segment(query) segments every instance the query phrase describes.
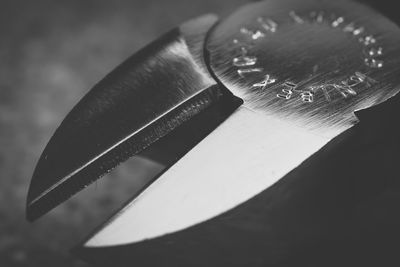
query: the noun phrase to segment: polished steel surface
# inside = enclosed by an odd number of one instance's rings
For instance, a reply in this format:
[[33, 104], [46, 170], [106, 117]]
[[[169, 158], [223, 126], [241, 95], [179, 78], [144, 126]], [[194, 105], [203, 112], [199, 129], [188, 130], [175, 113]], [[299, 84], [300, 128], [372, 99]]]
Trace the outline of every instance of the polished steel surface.
[[133, 244], [177, 232], [202, 223], [226, 212], [253, 198], [271, 186], [336, 137], [358, 122], [354, 112], [379, 104], [395, 95], [400, 89], [400, 29], [380, 14], [362, 5], [347, 1], [334, 2], [309, 0], [300, 3], [292, 0], [278, 1], [272, 0], [249, 4], [218, 24], [209, 35], [207, 44], [210, 65], [216, 76], [232, 93], [244, 101], [244, 105], [207, 137], [108, 222], [104, 227], [84, 244], [89, 248]]
[[[131, 95], [116, 93], [109, 103], [107, 89], [99, 94], [91, 93], [71, 113], [58, 131], [54, 138], [42, 156], [40, 171], [36, 171], [28, 205], [28, 217], [33, 220], [124, 160], [140, 151], [218, 101], [222, 94], [218, 81], [245, 103], [210, 135], [160, 177], [114, 217], [83, 245], [83, 251], [97, 251], [97, 263], [104, 259], [126, 264], [150, 255], [144, 262], [161, 264], [167, 253], [172, 251], [177, 260], [187, 257], [179, 252], [195, 253], [202, 240], [212, 248], [222, 248], [226, 254], [239, 249], [243, 243], [253, 245], [253, 240], [259, 242], [251, 259], [253, 266], [265, 261], [266, 256], [259, 248], [268, 237], [267, 217], [258, 218], [255, 211], [247, 211], [238, 224], [232, 223], [231, 214], [249, 204], [264, 211], [274, 198], [269, 197], [270, 189], [281, 178], [294, 171], [335, 137], [358, 122], [354, 112], [374, 106], [387, 100], [399, 91], [399, 48], [400, 32], [397, 26], [370, 8], [348, 1], [314, 1], [272, 0], [247, 5], [208, 31], [215, 22], [215, 18], [205, 17], [205, 28], [197, 21], [167, 35], [141, 55], [152, 55], [138, 63], [134, 70], [141, 74], [144, 65], [143, 76], [130, 76], [131, 72], [122, 67], [113, 72], [110, 84], [127, 89], [133, 84], [154, 89], [152, 93], [140, 92], [135, 107], [131, 109]], [[237, 255], [218, 257], [225, 263]], [[62, 157], [57, 144], [63, 144], [65, 153]], [[79, 124], [81, 118], [88, 118], [89, 125]], [[256, 232], [264, 234], [262, 238], [247, 235]], [[169, 102], [170, 91], [178, 90]], [[78, 129], [77, 135], [67, 133], [72, 129]], [[109, 110], [95, 109], [109, 104]], [[64, 140], [78, 140], [74, 146]], [[246, 230], [248, 220], [255, 224]], [[194, 84], [194, 90], [185, 91]], [[129, 79], [121, 79], [126, 73]], [[206, 55], [202, 54], [205, 43]]]
[[88, 248], [98, 248], [131, 244], [153, 239], [180, 231], [202, 223], [228, 211], [249, 200], [270, 187], [329, 142], [329, 138], [318, 136], [296, 126], [254, 112], [242, 106], [205, 138], [120, 211], [83, 245]]
[[205, 35], [218, 18], [212, 15], [206, 15], [185, 23], [178, 28], [168, 33], [124, 62], [95, 86], [74, 108], [68, 115], [57, 130], [44, 151], [36, 167], [29, 190], [27, 204], [27, 218], [32, 220], [38, 217], [112, 169], [121, 162], [138, 153], [180, 125], [211, 105], [221, 94], [215, 81], [208, 73], [204, 64], [203, 47]]
[[400, 36], [398, 26], [371, 8], [352, 1], [341, 0], [337, 1], [311, 0], [300, 1], [292, 0], [272, 1], [259, 2], [245, 6], [221, 22], [210, 34], [207, 45], [210, 65], [216, 76], [231, 92], [245, 101], [244, 105], [257, 112], [280, 118], [316, 133], [331, 136], [349, 127], [357, 121], [354, 112], [381, 103], [396, 94], [400, 89]]

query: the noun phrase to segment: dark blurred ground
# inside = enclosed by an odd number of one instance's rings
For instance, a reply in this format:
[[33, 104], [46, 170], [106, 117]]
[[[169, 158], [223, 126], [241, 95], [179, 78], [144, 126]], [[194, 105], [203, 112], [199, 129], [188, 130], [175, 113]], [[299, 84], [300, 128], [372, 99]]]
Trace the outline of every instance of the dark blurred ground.
[[100, 181], [38, 221], [32, 224], [25, 222], [25, 204], [28, 187], [33, 170], [43, 148], [62, 119], [78, 100], [100, 79], [124, 59], [152, 40], [185, 20], [207, 12], [213, 12], [221, 15], [226, 14], [246, 1], [242, 0], [187, 0], [107, 1], [103, 0], [29, 1], [1, 1], [0, 19], [0, 119], [0, 266], [85, 266], [85, 264], [74, 260], [67, 251], [83, 238], [132, 195], [151, 175], [163, 169], [162, 165], [143, 159], [132, 159]]

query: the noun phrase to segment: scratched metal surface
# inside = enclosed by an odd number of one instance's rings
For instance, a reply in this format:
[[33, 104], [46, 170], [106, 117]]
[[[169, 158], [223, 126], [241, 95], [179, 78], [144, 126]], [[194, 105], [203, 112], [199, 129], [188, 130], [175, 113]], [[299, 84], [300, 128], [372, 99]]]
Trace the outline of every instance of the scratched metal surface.
[[[115, 170], [111, 175], [114, 179], [106, 179], [75, 197], [34, 224], [28, 224], [24, 218], [26, 194], [33, 169], [43, 148], [64, 116], [92, 85], [133, 52], [184, 20], [205, 12], [212, 11], [221, 14], [227, 14], [245, 1], [239, 0], [226, 0], [114, 1], [97, 0], [83, 1], [74, 0], [64, 1], [10, 1], [1, 1], [0, 18], [0, 31], [3, 37], [0, 43], [0, 146], [0, 266], [87, 266], [68, 255], [68, 249], [97, 225], [136, 190], [141, 184], [134, 184], [130, 176], [131, 170], [140, 165], [148, 170], [138, 175], [138, 180], [144, 179], [160, 169], [159, 165], [146, 161], [139, 162], [131, 161]], [[394, 233], [389, 230], [399, 221], [393, 220], [393, 215], [398, 209], [400, 184], [393, 173], [397, 172], [398, 144], [398, 133], [391, 126], [379, 124], [381, 128], [365, 128], [359, 143], [347, 142], [352, 147], [340, 152], [354, 151], [342, 158], [339, 153], [334, 157], [325, 157], [324, 162], [331, 168], [326, 171], [334, 173], [322, 182], [313, 171], [307, 172], [305, 177], [310, 177], [307, 183], [313, 192], [304, 206], [320, 201], [329, 208], [335, 201], [346, 206], [346, 201], [351, 200], [360, 203], [357, 223], [371, 222], [363, 227], [375, 235], [361, 237], [361, 244], [371, 240], [381, 241]], [[335, 256], [328, 250], [336, 247], [332, 245], [318, 249], [320, 259]], [[336, 176], [338, 165], [347, 168], [353, 165], [353, 171], [344, 176]], [[282, 214], [287, 222], [298, 220], [295, 213], [290, 216]], [[375, 155], [364, 158], [360, 161], [365, 150]], [[378, 161], [383, 163], [382, 168], [375, 167]], [[339, 226], [333, 234], [342, 233]], [[300, 204], [292, 203], [294, 211]], [[359, 199], [366, 199], [367, 206]], [[356, 169], [362, 169], [361, 175]]]
[[340, 1], [306, 0], [301, 1], [291, 0], [275, 1], [271, 0], [258, 2], [239, 10], [222, 22], [210, 35], [207, 47], [210, 52], [210, 63], [219, 80], [237, 96], [245, 100], [244, 105], [256, 112], [284, 120], [318, 134], [323, 134], [332, 137], [332, 133], [349, 128], [357, 121], [354, 112], [379, 104], [398, 93], [400, 89], [400, 30], [396, 24], [369, 7], [348, 0]]
[[[80, 252], [82, 256], [94, 262], [103, 263], [119, 263], [123, 266], [140, 262], [145, 266], [157, 266], [168, 261], [173, 266], [356, 266], [396, 266], [400, 263], [397, 253], [400, 232], [398, 226], [400, 219], [398, 212], [400, 195], [400, 185], [398, 177], [399, 141], [399, 128], [398, 118], [400, 103], [400, 96], [398, 95], [382, 105], [358, 113], [361, 122], [341, 135], [273, 186], [249, 201], [213, 219], [176, 233], [145, 241], [140, 244], [130, 244], [113, 247], [89, 249]], [[383, 80], [390, 94], [392, 79], [386, 79], [385, 70], [379, 80]], [[384, 58], [390, 61], [398, 59], [398, 54], [394, 53]], [[389, 63], [388, 73], [396, 71], [398, 65]], [[349, 54], [350, 61], [345, 67], [353, 66], [353, 54]], [[221, 61], [231, 65], [233, 56]], [[391, 48], [397, 51], [398, 47], [395, 42], [391, 42]], [[353, 52], [360, 55], [359, 50], [352, 47]], [[374, 57], [363, 61], [368, 65]], [[221, 49], [222, 53], [231, 51], [227, 49]], [[218, 44], [226, 45], [225, 39]], [[386, 38], [392, 37], [389, 33]]]
[[[133, 243], [175, 232], [205, 221], [231, 209], [263, 191], [296, 167], [303, 161], [319, 150], [330, 140], [356, 123], [355, 111], [382, 103], [400, 92], [400, 28], [374, 10], [353, 2], [340, 0], [334, 3], [321, 0], [269, 0], [246, 5], [222, 21], [211, 32], [207, 44], [211, 66], [217, 77], [234, 94], [244, 100], [243, 105], [259, 115], [252, 117], [242, 109], [238, 110], [219, 128], [160, 177], [158, 181], [130, 203], [126, 208], [115, 216], [89, 242], [89, 248]], [[199, 161], [207, 167], [203, 169], [195, 169]]]
[[[0, 43], [0, 132], [0, 210], [0, 266], [85, 266], [82, 262], [74, 260], [67, 251], [132, 195], [150, 176], [161, 169], [161, 165], [144, 160], [131, 160], [110, 174], [113, 179], [105, 179], [58, 208], [34, 224], [30, 224], [25, 221], [25, 208], [26, 194], [33, 169], [45, 145], [64, 116], [87, 91], [93, 85], [118, 64], [134, 52], [163, 33], [187, 19], [210, 11], [220, 14], [227, 14], [245, 1], [240, 0], [204, 1], [185, 0], [163, 1], [90, 1], [1, 1], [2, 7], [0, 11], [0, 32], [3, 37]], [[132, 169], [138, 170], [139, 164], [141, 171], [134, 182], [130, 176]]]
[[222, 94], [215, 81], [208, 72], [204, 62], [203, 50], [205, 37], [208, 31], [217, 21], [216, 16], [206, 15], [187, 22], [171, 31], [124, 62], [93, 87], [65, 118], [52, 137], [43, 152], [32, 177], [27, 199], [27, 218], [31, 220], [67, 199], [72, 195], [111, 170], [117, 165], [134, 155], [138, 154], [167, 135], [172, 131], [203, 111], [219, 99]]

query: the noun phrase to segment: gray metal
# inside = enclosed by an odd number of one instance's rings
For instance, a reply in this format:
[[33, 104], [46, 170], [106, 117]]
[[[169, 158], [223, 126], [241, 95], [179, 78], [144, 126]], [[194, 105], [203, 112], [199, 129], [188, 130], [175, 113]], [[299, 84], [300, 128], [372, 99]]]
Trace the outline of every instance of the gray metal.
[[124, 160], [139, 153], [159, 139], [210, 106], [220, 98], [222, 94], [215, 80], [210, 76], [205, 65], [203, 51], [205, 36], [209, 29], [218, 19], [212, 15], [206, 15], [185, 23], [129, 58], [101, 81], [82, 99], [66, 117], [51, 139], [43, 152], [34, 172], [27, 199], [27, 219], [34, 220], [109, 171]]
[[263, 1], [246, 6], [224, 20], [210, 35], [207, 45], [210, 65], [216, 76], [233, 94], [244, 100], [244, 105], [256, 112], [276, 117], [318, 133], [338, 132], [351, 126], [357, 121], [354, 112], [383, 102], [397, 93], [400, 87], [400, 36], [398, 26], [369, 7], [350, 1], [284, 0], [282, 1]]
[[[153, 189], [160, 184], [169, 184], [166, 188], [177, 188], [182, 184], [169, 182], [173, 176], [183, 180], [191, 171], [186, 163], [197, 164], [192, 160], [210, 155], [211, 163], [201, 168], [193, 177], [204, 175], [215, 180], [220, 177], [224, 182], [210, 189], [214, 191], [204, 208], [211, 209], [221, 187], [226, 187], [226, 192], [243, 193], [243, 183], [231, 188], [225, 170], [237, 180], [243, 172], [260, 183], [238, 198], [233, 194], [226, 198], [228, 204], [224, 203], [211, 212], [202, 210], [206, 215], [170, 230], [175, 232], [162, 231], [152, 236], [141, 236], [128, 244], [129, 236], [116, 248], [81, 248], [80, 252], [100, 263], [127, 264], [143, 258], [150, 265], [159, 264], [170, 255], [185, 252], [196, 254], [196, 249], [203, 247], [194, 241], [189, 247], [183, 240], [194, 240], [187, 237], [206, 238], [207, 245], [218, 240], [218, 246], [234, 250], [241, 247], [241, 239], [229, 235], [230, 231], [217, 225], [226, 225], [222, 214], [244, 203], [252, 202], [256, 208], [261, 208], [262, 190], [292, 170], [332, 139], [359, 122], [354, 113], [381, 103], [398, 93], [400, 89], [400, 30], [395, 24], [370, 8], [351, 1], [283, 0], [271, 0], [246, 5], [217, 25], [208, 33], [215, 20], [208, 23], [206, 18], [199, 34], [191, 35], [196, 23], [181, 27], [185, 42], [175, 34], [162, 40], [141, 55], [151, 55], [150, 59], [146, 57], [144, 61], [153, 71], [142, 73], [143, 61], [137, 66], [139, 75], [131, 76], [122, 83], [142, 85], [141, 77], [146, 77], [145, 82], [152, 90], [171, 81], [175, 85], [167, 88], [166, 94], [171, 101], [156, 97], [158, 89], [151, 94], [139, 94], [137, 124], [123, 132], [124, 136], [115, 136], [131, 119], [131, 113], [123, 109], [113, 113], [120, 103], [112, 102], [109, 110], [86, 109], [92, 98], [101, 107], [105, 98], [88, 95], [76, 110], [85, 112], [72, 112], [59, 130], [69, 134], [56, 133], [48, 148], [53, 153], [44, 153], [35, 173], [28, 202], [28, 218], [36, 218], [125, 159], [148, 146], [219, 99], [222, 94], [218, 82], [225, 86], [232, 94], [243, 100], [243, 106], [223, 124], [154, 184]], [[271, 181], [263, 181], [263, 153], [276, 144], [284, 148], [267, 159], [280, 165], [278, 170], [272, 165], [265, 168]], [[181, 194], [166, 190], [164, 197], [172, 192], [173, 198], [183, 202], [195, 199], [187, 190]], [[105, 228], [113, 224], [136, 206], [134, 200], [131, 205], [122, 210]], [[229, 140], [239, 140], [230, 147], [228, 141], [223, 148], [229, 148], [238, 154], [219, 151], [218, 143]], [[102, 114], [90, 121], [93, 125], [75, 124], [88, 114]], [[110, 136], [100, 133], [94, 142], [91, 138], [96, 131], [85, 134], [86, 129], [107, 129]], [[112, 73], [111, 87], [120, 84], [121, 68]], [[115, 92], [112, 98], [121, 99], [121, 103], [130, 103], [132, 96]], [[266, 218], [250, 213], [259, 231], [264, 232], [261, 221]], [[153, 61], [152, 53], [159, 53], [165, 41], [167, 48]], [[264, 262], [262, 251], [256, 250], [257, 263]], [[110, 127], [120, 115], [122, 128]], [[202, 94], [198, 92], [206, 92], [205, 100], [191, 101]], [[200, 189], [196, 199], [208, 198]], [[131, 212], [131, 216], [122, 225], [128, 226], [135, 214]], [[81, 150], [85, 158], [72, 158]], [[189, 93], [185, 91], [192, 81], [195, 85]], [[213, 236], [221, 233], [225, 238], [216, 240]], [[117, 154], [110, 153], [121, 144], [128, 144], [117, 148]], [[178, 113], [178, 120], [167, 115]], [[195, 185], [185, 179], [189, 189]], [[268, 131], [268, 125], [278, 126]], [[107, 245], [107, 240], [95, 244]], [[193, 209], [192, 216], [201, 211]], [[140, 148], [129, 149], [138, 143]], [[208, 52], [203, 55], [203, 44]], [[60, 146], [63, 140], [69, 140], [66, 144]], [[175, 258], [177, 263], [185, 256]], [[64, 162], [71, 158], [73, 164]], [[76, 143], [71, 147], [69, 139]], [[228, 164], [236, 160], [232, 168]], [[153, 124], [160, 119], [162, 124]], [[77, 142], [82, 135], [87, 137]], [[277, 138], [271, 139], [271, 132]], [[182, 109], [181, 103], [188, 104]], [[138, 134], [140, 142], [134, 138]], [[163, 177], [170, 179], [164, 183]], [[95, 235], [102, 235], [102, 230]]]
[[[232, 93], [244, 101], [243, 105], [220, 126], [165, 173], [139, 196], [135, 198], [86, 243], [86, 247], [100, 247], [133, 244], [171, 234], [207, 221], [236, 207], [266, 190], [337, 136], [355, 124], [357, 120], [354, 112], [382, 103], [400, 91], [399, 47], [400, 31], [397, 26], [369, 8], [347, 1], [328, 2], [312, 0], [303, 1], [285, 0], [260, 2], [244, 7], [220, 23], [209, 35], [207, 45], [210, 65], [216, 76]], [[198, 167], [200, 161], [205, 167]]]

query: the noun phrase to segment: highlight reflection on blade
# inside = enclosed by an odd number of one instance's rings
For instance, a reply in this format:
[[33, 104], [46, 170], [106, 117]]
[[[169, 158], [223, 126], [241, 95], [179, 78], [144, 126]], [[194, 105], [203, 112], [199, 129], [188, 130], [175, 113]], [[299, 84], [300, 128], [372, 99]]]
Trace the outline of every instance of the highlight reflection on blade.
[[203, 222], [229, 210], [259, 194], [296, 167], [338, 135], [358, 122], [355, 112], [380, 104], [398, 93], [400, 89], [400, 30], [395, 24], [369, 8], [354, 2], [341, 0], [333, 2], [310, 0], [269, 0], [247, 5], [223, 21], [210, 33], [207, 45], [210, 67], [219, 81], [244, 102], [242, 107], [118, 214], [85, 244], [86, 247], [102, 247], [134, 243], [176, 232]]
[[35, 170], [28, 193], [27, 204], [27, 216], [29, 220], [34, 220], [89, 184], [105, 174], [113, 168], [130, 157], [139, 153], [152, 144], [217, 101], [221, 95], [219, 87], [206, 69], [203, 52], [205, 35], [218, 18], [212, 15], [206, 15], [185, 23], [129, 58], [101, 81], [79, 102], [63, 121], [44, 150]]
[[138, 197], [129, 204], [121, 211], [98, 233], [93, 236], [84, 246], [93, 247], [112, 246], [138, 242], [147, 239], [153, 238], [184, 229], [216, 216], [234, 207], [256, 195], [273, 184], [326, 144], [330, 138], [320, 136], [289, 124], [270, 117], [265, 117], [242, 106], [211, 134], [172, 167]]

